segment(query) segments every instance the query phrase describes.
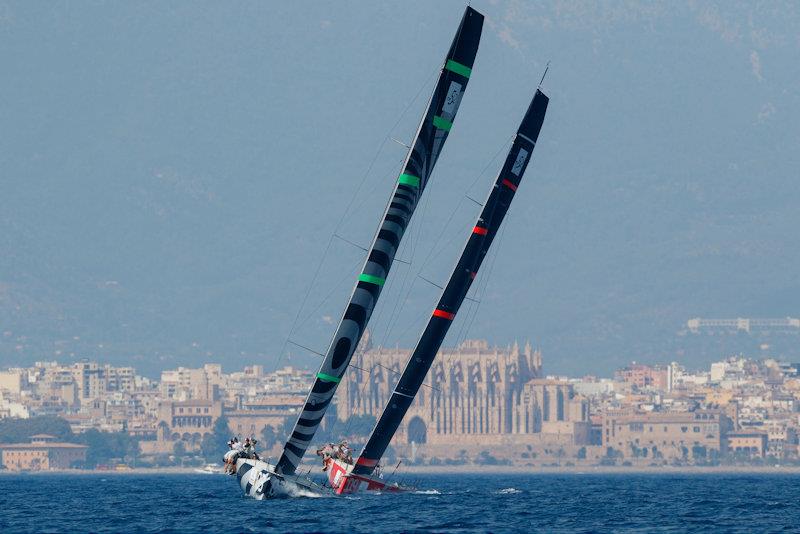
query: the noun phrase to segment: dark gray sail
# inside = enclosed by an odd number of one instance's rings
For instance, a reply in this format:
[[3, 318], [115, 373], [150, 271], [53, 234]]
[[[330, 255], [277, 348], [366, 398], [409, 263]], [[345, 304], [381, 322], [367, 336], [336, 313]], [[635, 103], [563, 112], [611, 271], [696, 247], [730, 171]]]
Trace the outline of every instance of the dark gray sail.
[[523, 119], [507, 157], [453, 272], [427, 325], [411, 356], [409, 361], [383, 412], [353, 468], [353, 474], [368, 475], [372, 473], [385, 451], [422, 384], [451, 325], [504, 218], [528, 164], [542, 125], [549, 99], [538, 89]]
[[301, 413], [276, 466], [278, 473], [292, 474], [308, 448], [366, 327], [391, 267], [399, 245], [451, 128], [469, 79], [479, 44], [484, 16], [468, 6], [465, 12], [444, 63], [426, 112], [421, 121], [393, 194], [371, 246], [364, 266]]

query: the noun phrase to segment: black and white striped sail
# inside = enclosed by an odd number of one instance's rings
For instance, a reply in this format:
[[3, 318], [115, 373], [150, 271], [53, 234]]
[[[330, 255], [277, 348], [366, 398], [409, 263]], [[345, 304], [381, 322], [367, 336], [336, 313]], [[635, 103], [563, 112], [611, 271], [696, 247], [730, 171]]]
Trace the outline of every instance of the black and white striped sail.
[[463, 302], [513, 199], [529, 161], [541, 128], [549, 99], [538, 89], [522, 121], [507, 157], [461, 255], [433, 313], [420, 338], [401, 377], [354, 467], [353, 474], [368, 475], [372, 473], [385, 451], [422, 384], [460, 307]]
[[310, 444], [327, 408], [359, 342], [382, 290], [402, 238], [450, 131], [470, 76], [481, 36], [483, 15], [467, 7], [445, 60], [434, 91], [407, 156], [392, 197], [370, 248], [367, 259], [304, 406], [276, 467], [279, 473], [292, 474]]

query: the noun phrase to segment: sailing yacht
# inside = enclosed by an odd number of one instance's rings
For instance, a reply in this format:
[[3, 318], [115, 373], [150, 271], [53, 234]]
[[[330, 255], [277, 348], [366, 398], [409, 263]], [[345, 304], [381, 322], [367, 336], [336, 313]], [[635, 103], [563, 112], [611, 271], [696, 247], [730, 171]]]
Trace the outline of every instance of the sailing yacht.
[[301, 412], [278, 460], [274, 465], [260, 460], [240, 458], [236, 463], [236, 475], [245, 494], [260, 499], [276, 496], [328, 491], [295, 471], [308, 449], [365, 330], [388, 276], [401, 241], [451, 130], [471, 75], [481, 36], [484, 17], [477, 11], [467, 6], [442, 66], [438, 79], [404, 162], [391, 198], [371, 244], [365, 263], [336, 329], [334, 336]]
[[362, 489], [376, 491], [403, 491], [402, 487], [388, 484], [375, 472], [382, 457], [422, 385], [440, 347], [467, 294], [511, 204], [529, 162], [543, 123], [549, 98], [538, 88], [517, 131], [503, 166], [495, 181], [479, 216], [470, 233], [461, 255], [396, 386], [357, 460], [352, 464], [333, 458], [328, 461], [329, 484], [336, 494], [352, 493]]

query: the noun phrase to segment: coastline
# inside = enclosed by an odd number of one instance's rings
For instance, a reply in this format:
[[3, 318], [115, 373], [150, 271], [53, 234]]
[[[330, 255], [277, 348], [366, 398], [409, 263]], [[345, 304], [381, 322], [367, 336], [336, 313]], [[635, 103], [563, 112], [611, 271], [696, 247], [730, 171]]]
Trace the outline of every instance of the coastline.
[[[398, 475], [453, 475], [457, 474], [470, 475], [591, 475], [595, 474], [640, 475], [673, 475], [716, 474], [724, 475], [741, 474], [764, 474], [800, 475], [800, 466], [640, 466], [563, 466], [559, 467], [486, 465], [461, 465], [459, 466], [405, 466], [398, 471]], [[225, 476], [220, 466], [220, 472], [201, 472], [199, 468], [161, 467], [159, 468], [132, 468], [121, 470], [93, 470], [59, 469], [43, 471], [27, 471], [23, 472], [0, 470], [0, 476], [17, 476], [22, 475], [31, 476], [54, 475], [99, 476], [184, 475]], [[312, 466], [304, 465], [297, 471], [307, 471], [310, 467], [312, 475], [320, 467], [315, 464]]]

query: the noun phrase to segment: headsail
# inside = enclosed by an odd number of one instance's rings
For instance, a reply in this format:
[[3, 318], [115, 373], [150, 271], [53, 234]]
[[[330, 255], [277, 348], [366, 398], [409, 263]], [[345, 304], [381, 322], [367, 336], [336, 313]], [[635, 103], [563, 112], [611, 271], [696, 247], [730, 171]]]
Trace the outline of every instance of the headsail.
[[385, 451], [417, 393], [454, 319], [499, 228], [523, 176], [541, 129], [549, 99], [538, 89], [519, 128], [509, 153], [445, 289], [405, 369], [370, 437], [351, 472], [357, 475], [368, 475], [372, 473]]
[[421, 121], [381, 224], [374, 238], [366, 261], [341, 320], [300, 415], [276, 466], [278, 473], [293, 474], [322, 420], [326, 410], [359, 342], [379, 297], [404, 233], [428, 180], [452, 125], [472, 70], [482, 31], [483, 15], [468, 6], [465, 12], [444, 63], [428, 107]]

